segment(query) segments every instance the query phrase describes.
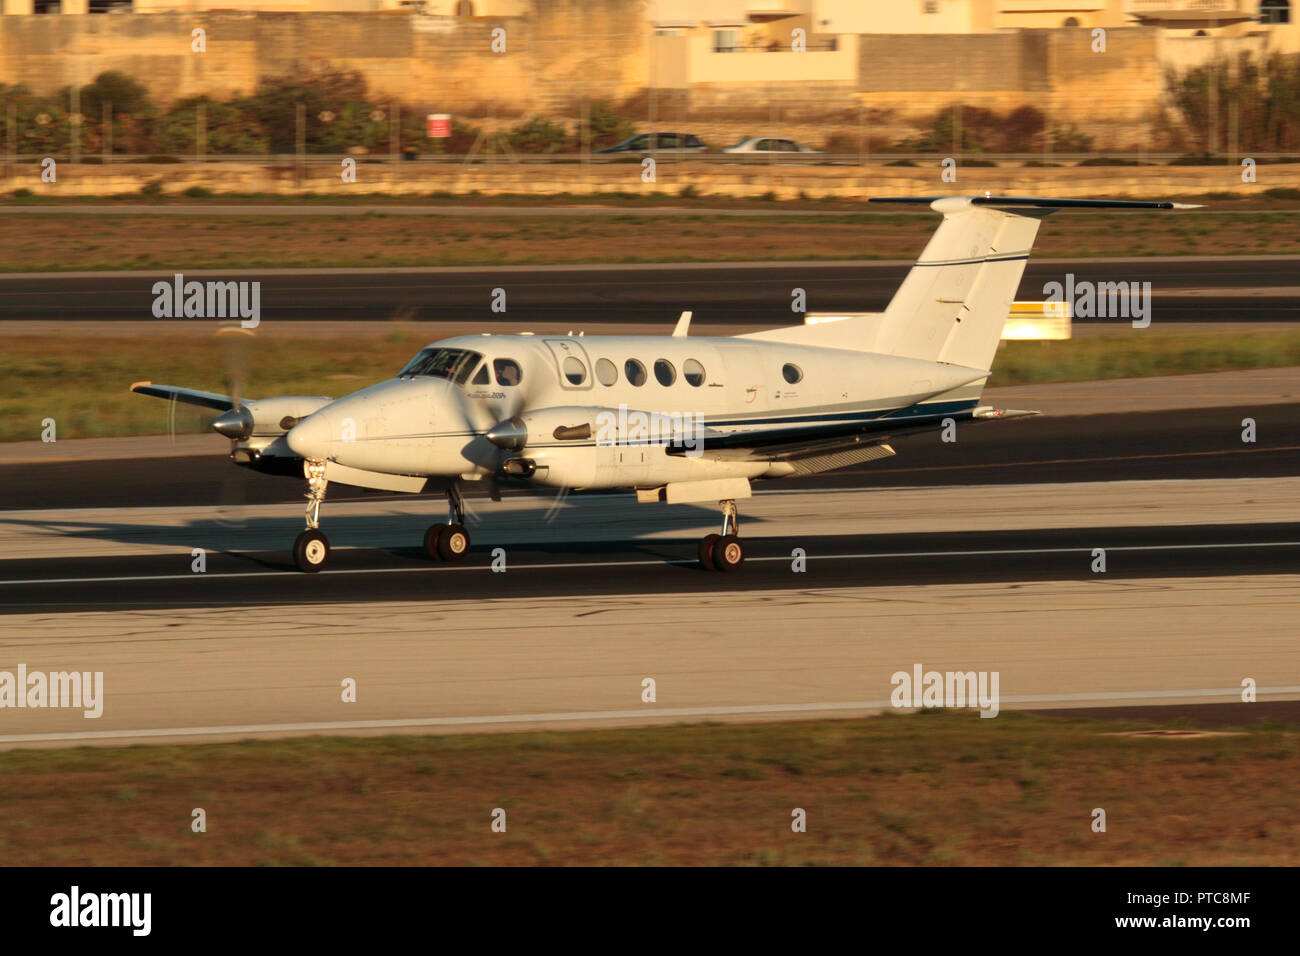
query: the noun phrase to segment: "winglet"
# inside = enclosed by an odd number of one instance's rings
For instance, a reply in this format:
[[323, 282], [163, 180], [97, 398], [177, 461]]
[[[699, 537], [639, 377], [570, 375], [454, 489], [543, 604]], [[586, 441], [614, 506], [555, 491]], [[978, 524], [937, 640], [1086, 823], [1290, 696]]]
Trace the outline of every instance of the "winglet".
[[136, 392], [145, 387], [152, 385], [151, 381], [147, 380], [133, 383], [130, 387], [130, 392]]
[[693, 313], [690, 311], [683, 311], [680, 316], [671, 337], [686, 337]]

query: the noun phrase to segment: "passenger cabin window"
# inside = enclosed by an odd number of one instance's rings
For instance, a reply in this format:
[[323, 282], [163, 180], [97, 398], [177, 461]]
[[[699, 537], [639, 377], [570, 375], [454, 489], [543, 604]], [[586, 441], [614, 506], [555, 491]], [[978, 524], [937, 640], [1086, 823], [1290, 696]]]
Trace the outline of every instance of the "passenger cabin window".
[[683, 365], [683, 376], [688, 383], [693, 387], [699, 387], [703, 385], [706, 379], [705, 369], [700, 362], [694, 359], [687, 359]]
[[490, 382], [487, 363], [484, 363], [472, 380], [472, 384], [477, 386], [488, 385]]
[[569, 356], [564, 359], [563, 366], [563, 374], [569, 383], [576, 386], [581, 385], [586, 381], [587, 375], [587, 370], [585, 364], [578, 358], [574, 356]]
[[783, 377], [787, 383], [794, 384], [800, 382], [803, 376], [802, 370], [798, 366], [788, 363], [783, 366], [782, 371]]
[[470, 350], [438, 347], [430, 347], [420, 351], [398, 374], [398, 377], [419, 376], [437, 377], [451, 380], [460, 385], [464, 385], [483, 356], [479, 353]]
[[657, 381], [663, 386], [670, 386], [675, 382], [676, 376], [676, 372], [674, 367], [667, 359], [657, 359], [654, 364], [654, 370]]
[[644, 365], [637, 360], [633, 359], [628, 359], [625, 364], [624, 373], [625, 377], [630, 384], [636, 387], [643, 386], [647, 380], [647, 373]]
[[493, 366], [497, 384], [503, 386], [514, 386], [519, 385], [522, 379], [522, 369], [514, 359], [494, 359]]
[[613, 362], [604, 358], [600, 358], [595, 364], [595, 373], [596, 377], [601, 384], [605, 386], [611, 386], [617, 383], [617, 369]]

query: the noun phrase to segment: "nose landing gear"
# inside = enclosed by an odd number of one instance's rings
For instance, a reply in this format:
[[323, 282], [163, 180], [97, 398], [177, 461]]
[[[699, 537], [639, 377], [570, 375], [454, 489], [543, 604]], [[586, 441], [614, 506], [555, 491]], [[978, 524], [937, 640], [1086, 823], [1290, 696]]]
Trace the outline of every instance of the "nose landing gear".
[[319, 529], [319, 511], [326, 495], [325, 461], [304, 461], [304, 474], [308, 482], [306, 516], [307, 529], [299, 535], [294, 544], [294, 561], [299, 570], [310, 573], [318, 572], [324, 567], [330, 550], [328, 539]]
[[457, 485], [453, 483], [447, 490], [449, 515], [447, 524], [437, 523], [428, 528], [424, 537], [424, 549], [427, 556], [434, 560], [455, 561], [463, 559], [470, 549], [470, 537], [464, 526], [464, 502]]
[[721, 534], [708, 534], [699, 543], [697, 556], [702, 567], [706, 569], [728, 572], [739, 569], [744, 563], [744, 550], [738, 535], [738, 511], [734, 500], [719, 501], [723, 516]]

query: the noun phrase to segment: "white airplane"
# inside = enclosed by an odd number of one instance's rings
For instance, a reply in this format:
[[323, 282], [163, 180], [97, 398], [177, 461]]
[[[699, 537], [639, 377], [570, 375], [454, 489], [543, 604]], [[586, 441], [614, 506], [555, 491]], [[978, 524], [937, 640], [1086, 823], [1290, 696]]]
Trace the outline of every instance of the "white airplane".
[[751, 481], [817, 473], [891, 456], [890, 437], [956, 424], [1035, 413], [999, 411], [979, 401], [1041, 218], [1061, 208], [1173, 209], [1198, 207], [1162, 202], [982, 196], [872, 199], [876, 202], [927, 203], [944, 219], [883, 313], [810, 317], [802, 325], [728, 337], [688, 337], [691, 312], [683, 313], [672, 336], [469, 335], [439, 341], [421, 350], [395, 377], [335, 400], [325, 397], [283, 397], [240, 402], [233, 397], [143, 382], [132, 391], [222, 410], [212, 427], [232, 440], [231, 461], [281, 475], [302, 473], [308, 482], [306, 528], [294, 543], [294, 561], [302, 571], [317, 572], [326, 564], [330, 544], [318, 525], [328, 482], [399, 492], [446, 491], [449, 519], [426, 530], [423, 548], [435, 560], [463, 559], [470, 547], [461, 488], [467, 482], [484, 482], [496, 494], [496, 479], [503, 474], [555, 489], [634, 489], [638, 502], [719, 502], [722, 528], [700, 540], [698, 558], [707, 569], [735, 570], [744, 562], [736, 502], [751, 495]]

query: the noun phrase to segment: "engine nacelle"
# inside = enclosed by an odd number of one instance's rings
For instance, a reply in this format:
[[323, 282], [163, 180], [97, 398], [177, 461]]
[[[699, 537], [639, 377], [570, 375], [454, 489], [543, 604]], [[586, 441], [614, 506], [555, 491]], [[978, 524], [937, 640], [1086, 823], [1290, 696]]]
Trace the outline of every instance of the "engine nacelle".
[[246, 401], [239, 407], [223, 413], [211, 424], [215, 431], [235, 441], [246, 441], [256, 437], [273, 438], [284, 434], [301, 420], [331, 401], [330, 397], [316, 396], [286, 396]]

